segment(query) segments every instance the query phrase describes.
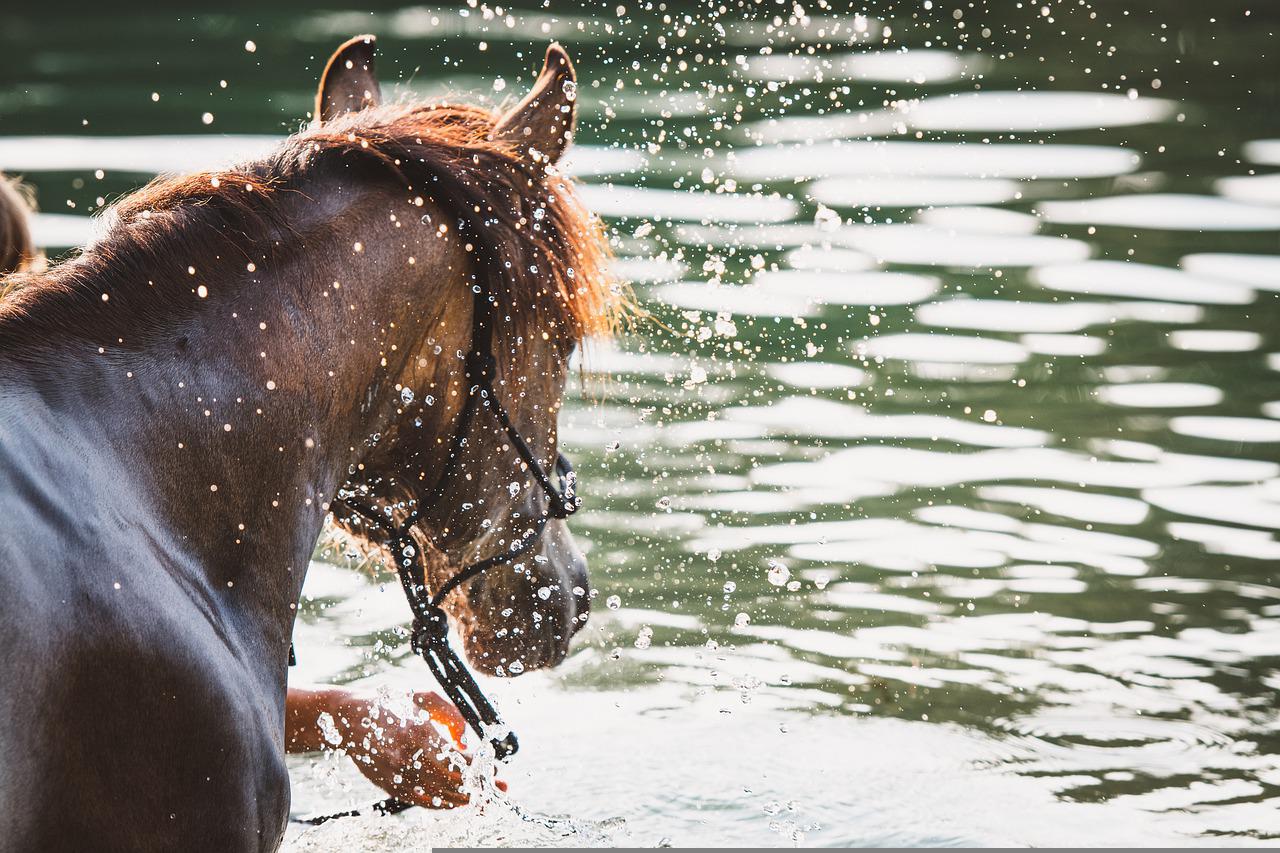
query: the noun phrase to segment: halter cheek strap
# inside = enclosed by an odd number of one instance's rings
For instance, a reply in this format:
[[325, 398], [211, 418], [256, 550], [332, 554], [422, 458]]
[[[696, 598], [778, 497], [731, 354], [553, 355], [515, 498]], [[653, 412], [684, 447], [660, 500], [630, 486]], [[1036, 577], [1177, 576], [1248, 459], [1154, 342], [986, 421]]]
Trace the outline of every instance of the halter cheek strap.
[[[582, 503], [576, 492], [576, 477], [566, 456], [557, 453], [555, 484], [514, 424], [495, 392], [496, 360], [492, 351], [491, 312], [495, 301], [486, 288], [477, 283], [473, 285], [472, 345], [464, 360], [464, 376], [469, 390], [457, 421], [447, 461], [425, 503], [432, 506], [447, 496], [467, 445], [467, 436], [479, 410], [491, 412], [549, 501], [543, 513], [505, 550], [467, 566], [449, 578], [433, 595], [427, 591], [424, 558], [409, 532], [423, 517], [421, 501], [398, 526], [390, 526], [391, 509], [380, 512], [358, 500], [354, 494], [340, 494], [335, 501], [387, 534], [384, 543], [394, 558], [401, 585], [413, 616], [410, 647], [422, 657], [450, 700], [479, 737], [486, 737], [488, 728], [502, 725], [499, 715], [448, 640], [448, 620], [442, 604], [453, 590], [484, 572], [520, 558], [534, 546], [550, 519], [567, 519]], [[513, 731], [503, 737], [490, 739], [498, 759], [504, 759], [516, 753], [519, 743]], [[373, 805], [374, 812], [393, 815], [412, 805], [392, 798]], [[312, 818], [304, 822], [318, 825], [337, 817], [358, 815], [358, 810]]]
[[[496, 361], [492, 353], [491, 315], [493, 302], [485, 288], [474, 284], [472, 345], [464, 361], [464, 377], [468, 385], [467, 397], [457, 421], [449, 456], [426, 503], [432, 505], [445, 498], [459, 469], [473, 421], [480, 411], [490, 411], [548, 499], [548, 506], [524, 534], [510, 543], [508, 549], [464, 567], [431, 594], [427, 590], [423, 557], [410, 536], [410, 529], [423, 518], [421, 502], [397, 528], [388, 529], [385, 517], [347, 495], [338, 499], [362, 518], [389, 532], [386, 543], [395, 559], [401, 584], [414, 617], [410, 645], [418, 652], [473, 730], [484, 738], [486, 726], [499, 725], [502, 721], [448, 641], [448, 621], [442, 605], [453, 590], [492, 568], [513, 562], [533, 548], [550, 518], [565, 519], [580, 507], [572, 466], [563, 454], [556, 455], [557, 486], [514, 425], [494, 388]], [[516, 753], [519, 744], [513, 732], [492, 741], [499, 759]]]

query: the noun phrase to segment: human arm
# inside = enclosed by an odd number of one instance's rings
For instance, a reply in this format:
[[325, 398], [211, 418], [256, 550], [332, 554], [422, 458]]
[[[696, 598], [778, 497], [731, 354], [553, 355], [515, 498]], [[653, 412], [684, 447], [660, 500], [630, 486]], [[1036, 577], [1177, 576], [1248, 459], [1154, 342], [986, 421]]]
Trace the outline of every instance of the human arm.
[[457, 709], [434, 693], [418, 692], [412, 696], [414, 714], [388, 708], [376, 699], [336, 687], [311, 688], [289, 687], [286, 702], [285, 746], [288, 753], [342, 749], [365, 777], [393, 797], [425, 807], [449, 808], [465, 804], [469, 799], [462, 790], [462, 775], [455, 753], [433, 724], [442, 724], [454, 740], [460, 742], [465, 725]]

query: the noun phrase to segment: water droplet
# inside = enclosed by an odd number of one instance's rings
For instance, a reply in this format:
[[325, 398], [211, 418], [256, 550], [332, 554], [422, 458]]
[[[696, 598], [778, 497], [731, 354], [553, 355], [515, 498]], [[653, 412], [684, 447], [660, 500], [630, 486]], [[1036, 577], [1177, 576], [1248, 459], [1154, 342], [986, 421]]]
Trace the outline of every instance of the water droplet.
[[577, 96], [577, 83], [573, 80], [566, 80], [563, 85], [562, 89], [566, 98], [569, 102], [575, 101]]
[[414, 393], [409, 387], [403, 387], [400, 392], [400, 399], [404, 405], [408, 405], [414, 401]]
[[743, 628], [750, 624], [750, 616], [744, 612], [740, 612], [735, 616], [734, 623], [736, 628]]
[[736, 589], [736, 583], [731, 580], [725, 582], [723, 586], [723, 591], [727, 594], [733, 593]]
[[621, 606], [621, 598], [617, 595], [611, 595], [606, 600], [606, 606], [612, 610], [618, 610]]
[[820, 203], [814, 217], [814, 224], [821, 231], [830, 233], [839, 229], [842, 224], [842, 219], [838, 213]]
[[334, 718], [327, 712], [321, 712], [317, 717], [317, 724], [326, 742], [333, 746], [341, 746], [344, 741], [336, 725]]
[[523, 664], [520, 660], [515, 660], [510, 663], [508, 667], [509, 672], [517, 675], [523, 672], [525, 668]]

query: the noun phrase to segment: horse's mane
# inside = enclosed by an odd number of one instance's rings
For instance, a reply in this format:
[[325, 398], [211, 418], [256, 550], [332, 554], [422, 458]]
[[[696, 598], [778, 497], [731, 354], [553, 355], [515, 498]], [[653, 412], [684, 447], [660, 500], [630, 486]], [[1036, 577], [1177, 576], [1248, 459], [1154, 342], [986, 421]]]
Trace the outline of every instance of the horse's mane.
[[27, 327], [92, 329], [95, 336], [136, 335], [148, 320], [162, 321], [177, 312], [195, 310], [197, 282], [216, 273], [243, 283], [248, 263], [313, 262], [307, 256], [326, 257], [326, 241], [298, 233], [297, 203], [317, 196], [324, 175], [352, 176], [379, 175], [411, 201], [422, 197], [449, 212], [476, 248], [478, 275], [485, 275], [502, 311], [516, 319], [537, 317], [539, 328], [556, 327], [575, 341], [615, 331], [626, 297], [608, 273], [609, 252], [602, 225], [582, 204], [570, 180], [527, 161], [510, 143], [492, 137], [496, 116], [480, 108], [452, 104], [392, 105], [364, 109], [294, 135], [266, 159], [220, 171], [159, 178], [106, 210], [104, 233], [80, 255], [41, 274], [17, 274], [0, 287], [0, 338], [5, 337], [4, 320], [24, 316]]

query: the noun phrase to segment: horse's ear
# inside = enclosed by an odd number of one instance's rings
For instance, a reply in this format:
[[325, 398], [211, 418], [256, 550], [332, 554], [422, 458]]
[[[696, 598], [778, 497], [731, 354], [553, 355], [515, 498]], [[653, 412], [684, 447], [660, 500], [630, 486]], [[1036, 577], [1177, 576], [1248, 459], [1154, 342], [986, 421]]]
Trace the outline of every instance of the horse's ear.
[[576, 105], [576, 81], [574, 69], [567, 53], [559, 44], [553, 43], [547, 50], [543, 67], [531, 91], [520, 103], [498, 120], [494, 130], [495, 138], [504, 139], [512, 143], [524, 154], [535, 161], [549, 164], [557, 162], [571, 141], [574, 128]]
[[329, 60], [320, 81], [316, 99], [314, 117], [321, 123], [327, 122], [345, 113], [357, 111], [381, 102], [380, 86], [375, 75], [374, 60], [376, 41], [373, 35], [361, 35], [350, 39], [338, 48]]

